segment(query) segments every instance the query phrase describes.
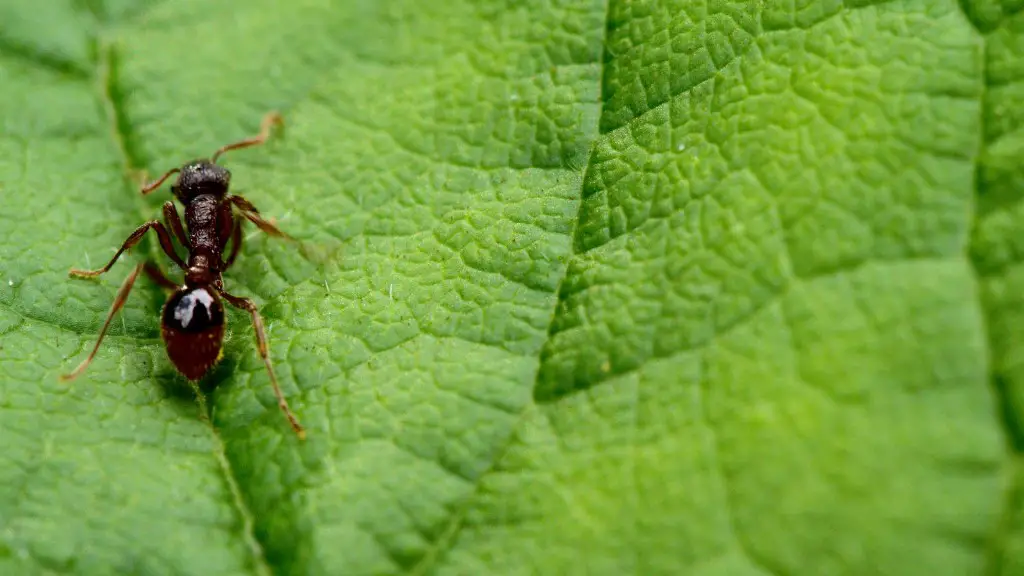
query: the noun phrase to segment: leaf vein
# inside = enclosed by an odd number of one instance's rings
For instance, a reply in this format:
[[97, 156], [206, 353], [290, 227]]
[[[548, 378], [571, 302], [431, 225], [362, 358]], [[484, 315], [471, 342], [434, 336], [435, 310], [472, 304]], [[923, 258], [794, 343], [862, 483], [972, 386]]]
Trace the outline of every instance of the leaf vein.
[[[537, 406], [531, 396], [530, 400], [523, 405], [504, 442], [496, 451], [488, 467], [480, 473], [474, 481], [471, 493], [456, 506], [448, 526], [421, 559], [407, 572], [412, 576], [422, 576], [434, 568], [457, 541], [460, 533], [465, 526], [465, 520], [483, 486], [483, 482], [497, 467], [514, 445], [519, 428], [532, 407]], [[603, 92], [608, 54], [604, 51], [611, 22], [610, 18], [611, 0], [604, 0], [603, 6], [604, 16], [604, 28], [600, 42], [603, 51], [597, 62], [599, 67], [598, 80], [598, 123], [594, 126], [595, 136], [590, 142], [584, 172], [579, 181], [580, 193], [577, 197], [577, 212], [571, 226], [570, 237], [575, 237], [583, 206], [582, 193], [591, 164], [597, 139], [600, 135], [600, 120], [604, 103]], [[568, 276], [568, 265], [564, 265], [555, 293], [555, 298], [551, 310], [548, 331], [549, 342], [557, 314], [562, 285]], [[534, 388], [540, 375], [540, 360], [538, 359], [537, 368], [534, 378]]]

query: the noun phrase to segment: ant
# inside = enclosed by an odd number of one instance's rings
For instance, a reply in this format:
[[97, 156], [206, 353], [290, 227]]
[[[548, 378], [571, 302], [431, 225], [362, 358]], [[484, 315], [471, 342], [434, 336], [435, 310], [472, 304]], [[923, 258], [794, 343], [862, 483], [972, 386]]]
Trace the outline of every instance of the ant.
[[[267, 234], [288, 239], [292, 238], [263, 218], [254, 205], [241, 196], [228, 194], [231, 172], [215, 163], [221, 155], [229, 151], [263, 144], [269, 137], [272, 125], [284, 123], [279, 113], [271, 112], [263, 118], [259, 134], [221, 147], [208, 159], [199, 159], [169, 170], [158, 179], [140, 188], [143, 195], [153, 192], [175, 173], [179, 174], [171, 189], [173, 194], [184, 206], [187, 237], [173, 200], [162, 205], [165, 224], [153, 219], [139, 226], [125, 241], [108, 264], [97, 270], [70, 269], [69, 276], [82, 278], [95, 277], [108, 271], [122, 254], [139, 242], [150, 229], [155, 230], [161, 247], [170, 259], [184, 271], [184, 285], [179, 286], [172, 281], [153, 263], [139, 263], [121, 285], [91, 353], [74, 371], [59, 378], [63, 381], [70, 381], [82, 373], [94, 358], [114, 316], [123, 306], [140, 271], [144, 271], [158, 284], [171, 292], [162, 312], [161, 331], [168, 355], [179, 372], [192, 382], [200, 379], [221, 359], [225, 320], [221, 299], [251, 315], [259, 353], [267, 370], [280, 408], [299, 437], [305, 439], [305, 431], [291, 411], [279, 387], [271, 362], [263, 322], [255, 304], [250, 299], [232, 295], [224, 290], [221, 274], [233, 264], [241, 248], [243, 218], [249, 220]], [[176, 253], [168, 227], [188, 252], [187, 264]], [[232, 247], [226, 260], [222, 256], [230, 239]]]

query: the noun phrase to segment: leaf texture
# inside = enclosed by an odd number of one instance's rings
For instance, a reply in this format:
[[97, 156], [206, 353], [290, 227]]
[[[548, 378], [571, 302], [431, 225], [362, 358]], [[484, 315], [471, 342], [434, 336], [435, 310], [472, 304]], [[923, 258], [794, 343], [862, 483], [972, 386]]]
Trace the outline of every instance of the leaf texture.
[[[652, 0], [388, 1], [0, 0], [0, 437], [0, 572], [14, 574], [377, 574], [1012, 575], [1024, 569], [1023, 353], [1024, 235], [1024, 6], [1018, 0], [801, 2]], [[301, 443], [278, 411], [246, 314], [231, 312], [224, 360], [206, 381], [199, 400], [168, 363], [158, 334], [163, 291], [141, 279], [89, 371], [69, 386], [56, 380], [89, 352], [118, 285], [136, 260], [172, 265], [149, 240], [97, 282], [67, 279], [69, 267], [99, 267], [138, 223], [158, 217], [167, 190], [141, 198], [131, 175], [142, 169], [154, 175], [256, 131], [262, 114], [280, 109], [287, 125], [264, 147], [227, 154], [233, 187], [320, 255], [248, 230], [245, 251], [224, 279], [228, 289], [260, 304], [284, 393], [310, 433]]]

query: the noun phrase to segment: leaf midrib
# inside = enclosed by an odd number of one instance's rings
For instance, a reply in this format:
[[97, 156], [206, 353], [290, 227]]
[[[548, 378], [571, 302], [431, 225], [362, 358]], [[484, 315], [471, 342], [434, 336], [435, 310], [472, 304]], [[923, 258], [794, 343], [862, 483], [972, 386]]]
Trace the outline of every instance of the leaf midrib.
[[[555, 287], [546, 339], [539, 349], [533, 383], [533, 390], [537, 387], [541, 372], [541, 360], [543, 351], [551, 339], [559, 306], [561, 302], [562, 287], [568, 275], [569, 263], [576, 254], [575, 239], [583, 206], [583, 193], [596, 144], [602, 135], [601, 124], [604, 111], [604, 91], [608, 54], [606, 48], [609, 33], [611, 0], [603, 0], [603, 28], [600, 41], [601, 53], [599, 61], [597, 100], [598, 111], [586, 158], [586, 163], [579, 180], [579, 191], [576, 197], [578, 204], [576, 214], [570, 227], [570, 253], [567, 257], [560, 278]], [[446, 528], [416, 565], [406, 572], [411, 576], [423, 576], [436, 567], [457, 540], [465, 524], [465, 519], [479, 493], [483, 480], [496, 468], [514, 444], [519, 428], [528, 413], [536, 404], [532, 392], [512, 424], [504, 442], [496, 451], [490, 463], [474, 481], [472, 489], [463, 500], [456, 505]]]
[[[107, 40], [107, 23], [93, 10], [91, 14], [105, 25], [93, 40], [99, 51], [99, 60], [95, 63], [94, 80], [97, 85], [97, 97], [110, 128], [109, 132], [120, 155], [121, 163], [125, 174], [139, 170], [145, 165], [132, 144], [136, 139], [125, 111], [117, 65], [117, 55], [115, 45]], [[253, 572], [258, 576], [270, 576], [273, 572], [254, 528], [254, 516], [247, 503], [236, 474], [227, 455], [224, 440], [210, 418], [205, 395], [198, 386], [193, 385], [193, 391], [196, 396], [197, 411], [209, 431], [214, 448], [212, 455], [231, 496], [229, 504], [240, 520], [239, 537], [249, 554]], [[148, 207], [140, 194], [134, 192], [131, 196], [143, 219], [148, 219]], [[150, 259], [157, 262], [157, 244], [146, 238]], [[129, 15], [133, 19], [141, 18], [146, 11]], [[126, 181], [125, 188], [130, 189]]]
[[1019, 447], [1024, 445], [1021, 425], [1013, 409], [1010, 390], [1001, 381], [994, 367], [992, 335], [989, 325], [989, 314], [981, 297], [981, 287], [986, 275], [972, 256], [972, 247], [976, 229], [979, 223], [979, 199], [984, 192], [982, 188], [981, 160], [984, 156], [988, 147], [996, 141], [987, 140], [989, 132], [986, 127], [989, 81], [987, 36], [1002, 25], [1013, 14], [1004, 14], [1000, 24], [987, 29], [980, 23], [971, 18], [967, 0], [958, 0], [957, 5], [965, 20], [977, 34], [980, 47], [981, 80], [978, 127], [980, 132], [974, 165], [973, 186], [970, 209], [971, 229], [964, 247], [964, 257], [973, 273], [979, 299], [978, 306], [985, 336], [990, 389], [998, 409], [997, 420], [1006, 441], [1006, 474], [1008, 481], [1004, 483], [1001, 514], [991, 534], [983, 574], [997, 576], [1003, 574], [1007, 537], [1013, 529], [1016, 502], [1019, 498], [1018, 476], [1015, 472], [1016, 462], [1020, 455]]

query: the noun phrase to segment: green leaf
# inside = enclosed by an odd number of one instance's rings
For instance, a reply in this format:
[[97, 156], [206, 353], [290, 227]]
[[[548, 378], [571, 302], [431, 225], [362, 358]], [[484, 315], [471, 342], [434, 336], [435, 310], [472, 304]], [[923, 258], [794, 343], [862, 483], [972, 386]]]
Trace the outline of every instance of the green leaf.
[[[1019, 0], [840, 2], [614, 0], [498, 1], [0, 0], [0, 574], [386, 574], [1010, 575], [1024, 572], [1024, 49], [1024, 5]], [[69, 267], [99, 267], [139, 223], [159, 216], [167, 187], [143, 199], [131, 174], [143, 168], [153, 175], [256, 132], [262, 114], [281, 110], [287, 126], [264, 147], [227, 154], [234, 188], [323, 258], [249, 230], [243, 255], [224, 278], [228, 290], [260, 304], [282, 388], [310, 435], [300, 442], [278, 410], [245, 313], [231, 312], [224, 359], [197, 398], [167, 360], [158, 331], [164, 292], [141, 279], [88, 371], [69, 385], [56, 380], [86, 356], [130, 264], [147, 259], [171, 266], [152, 238], [96, 282], [68, 279]]]

